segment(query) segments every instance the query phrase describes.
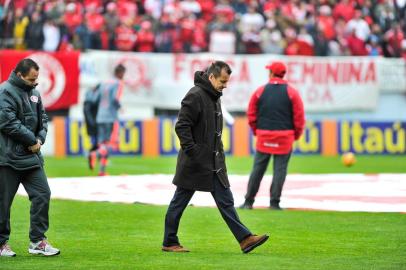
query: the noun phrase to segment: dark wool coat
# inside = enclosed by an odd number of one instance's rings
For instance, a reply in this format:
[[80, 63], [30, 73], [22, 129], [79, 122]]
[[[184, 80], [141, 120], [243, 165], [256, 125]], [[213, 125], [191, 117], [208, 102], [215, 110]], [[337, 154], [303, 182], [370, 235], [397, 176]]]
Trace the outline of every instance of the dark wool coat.
[[176, 186], [191, 190], [206, 191], [214, 191], [214, 173], [216, 173], [223, 186], [229, 188], [229, 184], [225, 161], [225, 157], [221, 137], [223, 122], [220, 99], [222, 93], [215, 90], [211, 84], [206, 73], [199, 71], [195, 73], [194, 82], [195, 86], [191, 88], [182, 101], [180, 110], [175, 128], [176, 133], [179, 138], [181, 147], [178, 156], [175, 176], [173, 182]]

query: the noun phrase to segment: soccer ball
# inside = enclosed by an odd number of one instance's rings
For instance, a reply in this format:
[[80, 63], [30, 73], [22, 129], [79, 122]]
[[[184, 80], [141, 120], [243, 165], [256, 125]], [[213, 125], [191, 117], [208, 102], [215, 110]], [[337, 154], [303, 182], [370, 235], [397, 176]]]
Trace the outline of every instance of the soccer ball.
[[355, 164], [356, 160], [354, 153], [350, 152], [349, 152], [342, 154], [342, 163], [347, 167], [349, 167]]

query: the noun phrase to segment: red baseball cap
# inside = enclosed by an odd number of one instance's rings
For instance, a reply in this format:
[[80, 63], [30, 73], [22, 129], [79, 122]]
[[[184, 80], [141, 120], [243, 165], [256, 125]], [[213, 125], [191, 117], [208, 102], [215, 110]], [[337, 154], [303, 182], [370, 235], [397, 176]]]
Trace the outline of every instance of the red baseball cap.
[[271, 70], [271, 71], [274, 75], [283, 78], [286, 72], [286, 65], [283, 63], [279, 61], [276, 61], [271, 64], [266, 66], [265, 68]]

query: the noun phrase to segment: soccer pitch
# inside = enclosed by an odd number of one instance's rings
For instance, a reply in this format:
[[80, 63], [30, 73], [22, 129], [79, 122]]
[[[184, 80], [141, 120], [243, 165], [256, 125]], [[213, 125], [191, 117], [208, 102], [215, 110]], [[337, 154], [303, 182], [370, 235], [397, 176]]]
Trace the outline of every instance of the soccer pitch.
[[[245, 210], [238, 210], [241, 220], [255, 233], [270, 233], [270, 241], [249, 254], [242, 254], [237, 243], [225, 224], [216, 208], [200, 207], [188, 207], [181, 221], [179, 235], [182, 244], [191, 249], [191, 253], [183, 254], [164, 253], [160, 251], [163, 233], [163, 225], [166, 206], [96, 202], [80, 202], [61, 200], [52, 200], [50, 212], [50, 230], [47, 234], [52, 244], [61, 249], [61, 256], [46, 258], [28, 255], [29, 200], [18, 195], [13, 205], [12, 212], [12, 232], [10, 242], [12, 247], [18, 254], [16, 258], [0, 258], [0, 269], [183, 269], [405, 269], [406, 231], [406, 215], [398, 213], [370, 213], [292, 210], [277, 212], [265, 209]], [[348, 168], [342, 166], [338, 157], [328, 158], [317, 156], [293, 156], [288, 173], [380, 173], [385, 172], [406, 173], [406, 157], [382, 156], [358, 156], [356, 166]], [[113, 157], [109, 170], [110, 175], [132, 174], [173, 173], [176, 161], [175, 157], [155, 158]], [[88, 171], [85, 157], [63, 159], [46, 158], [46, 169], [49, 177], [57, 177], [95, 175]], [[252, 165], [252, 158], [227, 158], [229, 174], [248, 174]]]
[[[341, 157], [337, 156], [333, 157], [325, 157], [318, 155], [293, 155], [289, 164], [288, 173], [302, 173], [300, 174], [312, 173], [406, 173], [406, 156], [401, 155], [395, 156], [394, 155], [382, 156], [360, 155], [356, 157], [357, 161], [355, 165], [351, 167], [344, 167], [341, 162]], [[161, 173], [164, 174], [172, 174], [175, 172], [176, 158], [172, 156], [168, 157], [146, 158], [140, 157], [121, 157], [117, 156], [110, 159], [110, 164], [107, 171], [111, 175], [120, 175], [127, 174], [132, 175]], [[84, 157], [52, 158], [48, 157], [45, 165], [48, 177], [88, 176], [97, 175], [97, 171], [91, 172], [88, 168], [87, 159]], [[229, 174], [236, 174], [245, 175], [249, 174], [253, 163], [253, 157], [227, 157], [226, 161]], [[272, 173], [272, 163], [271, 161], [267, 173]]]

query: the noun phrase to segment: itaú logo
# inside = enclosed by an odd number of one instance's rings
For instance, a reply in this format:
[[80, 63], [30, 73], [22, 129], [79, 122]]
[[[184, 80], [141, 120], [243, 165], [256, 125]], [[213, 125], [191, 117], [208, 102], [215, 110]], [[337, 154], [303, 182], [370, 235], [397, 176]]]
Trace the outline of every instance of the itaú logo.
[[39, 74], [38, 85], [36, 89], [41, 93], [42, 100], [45, 107], [49, 107], [59, 100], [65, 88], [66, 84], [66, 80], [65, 71], [58, 59], [49, 54], [43, 53], [34, 53], [28, 57], [32, 59], [40, 66]]

